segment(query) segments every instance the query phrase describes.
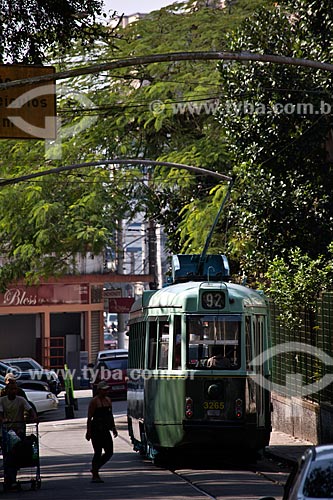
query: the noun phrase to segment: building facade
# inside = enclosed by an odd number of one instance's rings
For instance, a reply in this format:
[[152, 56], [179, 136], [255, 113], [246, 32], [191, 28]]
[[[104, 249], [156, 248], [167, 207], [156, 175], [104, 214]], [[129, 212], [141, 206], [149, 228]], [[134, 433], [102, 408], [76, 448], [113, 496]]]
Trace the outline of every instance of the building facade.
[[0, 295], [0, 318], [1, 358], [16, 357], [32, 357], [39, 361], [44, 367], [61, 371], [66, 363], [72, 369], [79, 370], [93, 359], [103, 342], [103, 314], [104, 310], [103, 287], [103, 275], [80, 275], [78, 276], [64, 276], [59, 281], [53, 280], [34, 286], [27, 286], [22, 283], [11, 285]]

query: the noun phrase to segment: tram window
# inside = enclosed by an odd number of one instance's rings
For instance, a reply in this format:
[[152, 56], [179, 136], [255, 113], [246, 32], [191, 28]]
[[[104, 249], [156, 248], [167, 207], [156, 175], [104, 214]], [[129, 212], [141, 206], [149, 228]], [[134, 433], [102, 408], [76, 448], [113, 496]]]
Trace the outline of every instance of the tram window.
[[[188, 341], [187, 358], [187, 367], [203, 369], [207, 368], [212, 369], [238, 369], [241, 363], [240, 356], [240, 347], [241, 315], [206, 315], [202, 316], [198, 315], [187, 316], [187, 337]], [[228, 363], [218, 363], [216, 358], [220, 359], [223, 358], [228, 359]]]
[[165, 322], [160, 322], [159, 325], [158, 351], [158, 369], [167, 369], [168, 367], [169, 340], [169, 324]]
[[253, 358], [252, 352], [251, 339], [251, 318], [247, 315], [245, 322], [245, 332], [246, 352], [246, 365], [247, 369], [250, 369], [250, 365]]
[[157, 322], [155, 321], [153, 322], [149, 322], [149, 342], [148, 363], [148, 369], [154, 369], [156, 368], [156, 364], [157, 342]]
[[173, 329], [173, 357], [172, 368], [175, 369], [181, 369], [181, 317], [179, 316], [174, 316]]

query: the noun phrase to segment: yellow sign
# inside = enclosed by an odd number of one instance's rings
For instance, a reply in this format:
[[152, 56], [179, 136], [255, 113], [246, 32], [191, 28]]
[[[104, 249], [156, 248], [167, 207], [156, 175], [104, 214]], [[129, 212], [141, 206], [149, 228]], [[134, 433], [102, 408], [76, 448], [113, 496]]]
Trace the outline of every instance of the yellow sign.
[[[51, 80], [46, 82], [36, 83], [13, 87], [4, 90], [0, 90], [0, 138], [56, 139], [56, 90], [54, 81]], [[55, 68], [50, 66], [20, 65], [0, 65], [0, 83], [5, 83], [17, 80], [55, 73]]]

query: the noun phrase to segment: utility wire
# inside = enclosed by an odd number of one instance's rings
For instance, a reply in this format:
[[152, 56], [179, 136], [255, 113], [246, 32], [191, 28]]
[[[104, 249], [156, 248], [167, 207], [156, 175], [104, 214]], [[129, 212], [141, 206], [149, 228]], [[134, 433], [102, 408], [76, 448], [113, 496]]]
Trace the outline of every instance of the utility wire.
[[267, 54], [262, 54], [246, 52], [205, 51], [199, 52], [177, 52], [162, 54], [157, 54], [120, 59], [105, 63], [83, 67], [66, 71], [16, 80], [9, 82], [0, 83], [0, 90], [4, 90], [10, 88], [35, 83], [48, 82], [75, 77], [87, 74], [100, 73], [107, 70], [112, 70], [117, 68], [132, 67], [139, 65], [145, 65], [155, 63], [185, 61], [191, 60], [196, 61], [202, 60], [207, 61], [212, 60], [223, 61], [249, 61], [282, 65], [301, 66], [329, 72], [333, 72], [333, 64], [318, 62], [320, 61]]
[[0, 187], [19, 183], [27, 180], [45, 176], [62, 172], [74, 170], [87, 167], [97, 167], [110, 164], [131, 165], [137, 165], [164, 166], [172, 168], [186, 169], [186, 170], [203, 175], [211, 176], [221, 181], [231, 181], [232, 177], [216, 172], [201, 168], [183, 164], [162, 161], [158, 161], [142, 159], [115, 159], [113, 160], [105, 160], [82, 163], [59, 167], [43, 171], [41, 171], [25, 175], [8, 179], [0, 179]]

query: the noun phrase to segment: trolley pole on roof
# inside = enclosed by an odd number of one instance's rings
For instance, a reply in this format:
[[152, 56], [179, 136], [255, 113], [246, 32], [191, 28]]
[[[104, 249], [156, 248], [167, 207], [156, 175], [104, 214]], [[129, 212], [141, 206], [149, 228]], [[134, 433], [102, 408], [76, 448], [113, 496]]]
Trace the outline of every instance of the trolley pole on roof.
[[230, 197], [231, 191], [233, 184], [233, 180], [230, 176], [229, 179], [229, 185], [220, 207], [210, 230], [206, 239], [205, 245], [203, 250], [200, 256], [198, 264], [198, 275], [202, 274], [202, 270], [210, 243], [215, 229], [218, 221], [223, 210], [226, 204]]

